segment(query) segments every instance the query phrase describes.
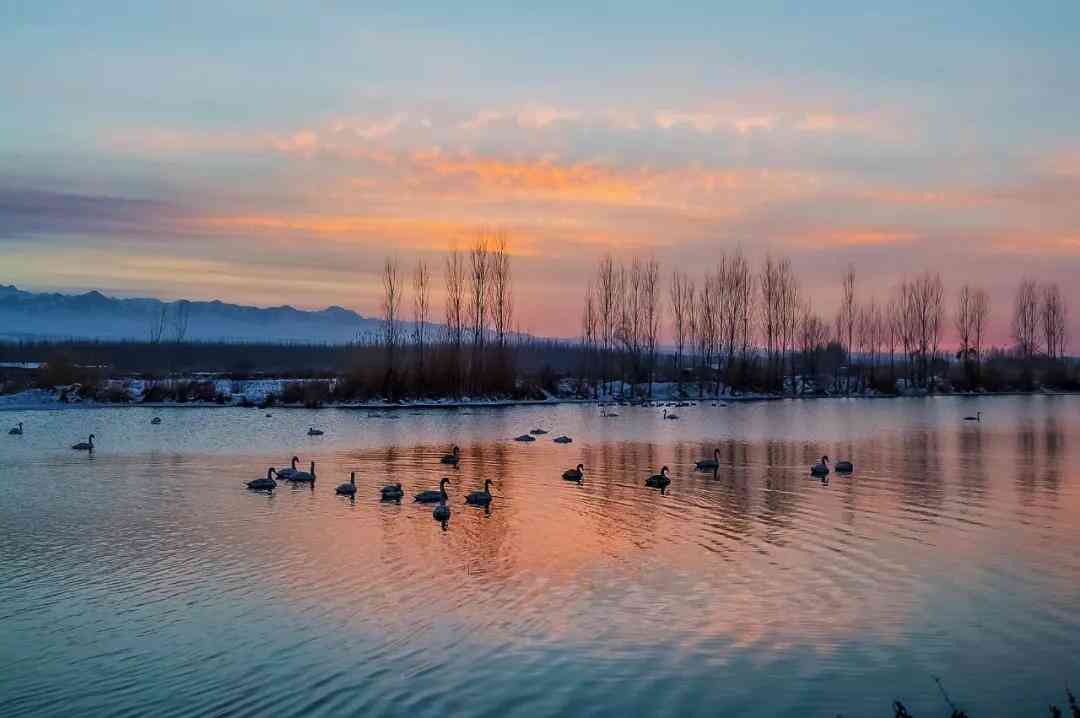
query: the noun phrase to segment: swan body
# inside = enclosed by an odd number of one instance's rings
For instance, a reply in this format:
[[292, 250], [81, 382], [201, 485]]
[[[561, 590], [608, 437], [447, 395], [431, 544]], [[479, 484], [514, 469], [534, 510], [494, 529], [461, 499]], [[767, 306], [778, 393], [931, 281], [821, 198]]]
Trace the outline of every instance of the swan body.
[[451, 453], [445, 455], [441, 457], [440, 462], [444, 464], [457, 465], [460, 459], [460, 450], [458, 446], [453, 446]]
[[339, 485], [336, 488], [336, 494], [352, 496], [356, 494], [355, 476], [355, 471], [351, 472], [350, 481]]
[[90, 434], [87, 442], [80, 442], [75, 444], [70, 447], [74, 450], [85, 451], [93, 451], [94, 447], [94, 440], [95, 436], [94, 434]]
[[246, 482], [247, 488], [251, 490], [265, 490], [269, 491], [274, 489], [277, 485], [277, 484], [273, 477], [276, 473], [275, 469], [272, 467], [268, 469], [266, 478], [261, 478]]
[[664, 488], [670, 484], [671, 480], [667, 475], [669, 471], [668, 466], [663, 466], [659, 474], [654, 475], [650, 477], [645, 481], [645, 485], [648, 486], [658, 488]]
[[562, 477], [564, 480], [580, 482], [584, 477], [584, 468], [583, 464], [578, 464], [576, 468], [567, 470], [563, 472]]
[[490, 484], [493, 482], [488, 478], [485, 482], [483, 490], [472, 492], [466, 496], [466, 504], [481, 506], [488, 506], [491, 502], [493, 497], [489, 490]]
[[553, 439], [554, 443], [565, 444], [573, 443], [571, 437], [565, 436], [560, 436]]
[[669, 413], [665, 407], [663, 415], [663, 418], [667, 420], [676, 420], [680, 417], [673, 413]]
[[291, 480], [291, 477], [297, 473], [297, 469], [296, 466], [299, 461], [299, 457], [293, 456], [291, 460], [291, 467], [277, 471], [277, 477], [286, 480]]
[[532, 430], [531, 429], [530, 434], [535, 435], [545, 435], [549, 432], [541, 428], [536, 428]]
[[695, 467], [699, 470], [711, 470], [719, 467], [719, 458], [720, 452], [718, 448], [714, 450], [713, 458], [697, 461]]
[[8, 433], [10, 435], [23, 435], [23, 422], [19, 422], [17, 426], [10, 429]]
[[828, 475], [830, 471], [828, 465], [829, 460], [827, 456], [823, 456], [819, 462], [811, 467], [810, 471], [813, 476], [824, 476]]
[[300, 483], [313, 483], [316, 481], [315, 462], [311, 460], [309, 472], [297, 471], [290, 475], [287, 480]]
[[381, 498], [385, 501], [397, 501], [404, 497], [404, 492], [400, 483], [396, 483], [382, 487], [381, 492]]
[[445, 522], [448, 521], [451, 515], [451, 511], [444, 498], [433, 511], [433, 518], [441, 522]]
[[964, 417], [964, 421], [968, 421], [981, 422], [981, 412], [977, 412], [975, 416], [968, 416]]
[[536, 440], [535, 437], [530, 434], [524, 434], [516, 437], [514, 440], [520, 442], [533, 442]]
[[414, 502], [425, 503], [445, 502], [447, 498], [447, 494], [443, 485], [450, 483], [450, 479], [444, 478], [440, 481], [438, 490], [431, 490], [422, 492], [414, 496]]
[[321, 430], [313, 428], [315, 427], [310, 427], [307, 433], [308, 436], [320, 436], [325, 433]]
[[850, 473], [854, 471], [853, 463], [849, 461], [838, 461], [834, 466], [835, 470], [839, 473]]
[[162, 423], [162, 419], [159, 417], [155, 417], [149, 422], [153, 425], [159, 425]]

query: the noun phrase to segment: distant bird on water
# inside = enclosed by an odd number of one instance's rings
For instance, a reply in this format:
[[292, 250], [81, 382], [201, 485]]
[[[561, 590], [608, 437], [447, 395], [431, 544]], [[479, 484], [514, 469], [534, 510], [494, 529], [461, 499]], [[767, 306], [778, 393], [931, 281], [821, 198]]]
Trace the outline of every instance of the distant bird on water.
[[849, 473], [853, 472], [854, 467], [852, 462], [848, 461], [837, 461], [834, 466], [835, 470], [839, 473]]
[[486, 478], [483, 490], [472, 492], [466, 496], [466, 504], [478, 506], [488, 506], [491, 502], [493, 497], [489, 490], [492, 481]]
[[291, 460], [291, 467], [276, 472], [278, 477], [284, 480], [291, 480], [292, 476], [298, 473], [296, 466], [299, 461], [299, 457], [293, 456]]
[[828, 475], [830, 471], [828, 465], [829, 460], [827, 455], [822, 457], [819, 462], [811, 467], [810, 471], [813, 476], [824, 476]]
[[382, 487], [381, 492], [381, 497], [383, 501], [398, 501], [404, 496], [404, 492], [400, 483], [396, 483]]
[[70, 447], [74, 450], [85, 451], [93, 451], [94, 447], [95, 434], [90, 434], [87, 442], [80, 442], [75, 444]]
[[444, 455], [440, 458], [440, 462], [444, 464], [457, 465], [460, 459], [460, 451], [459, 447], [455, 445], [449, 454]]
[[584, 465], [579, 463], [574, 469], [569, 469], [563, 472], [562, 477], [564, 480], [581, 482], [584, 477]]
[[308, 429], [307, 435], [312, 436], [320, 436], [324, 434], [324, 431], [312, 427]]
[[649, 477], [645, 482], [646, 486], [658, 488], [665, 488], [672, 482], [668, 476], [669, 470], [667, 466], [663, 466], [660, 471], [660, 473]]
[[251, 490], [263, 490], [272, 491], [277, 485], [277, 484], [273, 477], [276, 473], [275, 469], [272, 467], [268, 469], [266, 478], [261, 478], [246, 482], [247, 488]]
[[701, 460], [696, 462], [695, 468], [699, 470], [711, 470], [719, 467], [719, 461], [720, 451], [717, 447], [714, 451], [713, 458]]
[[18, 422], [17, 426], [10, 429], [8, 433], [10, 435], [23, 435], [23, 422]]
[[533, 442], [536, 440], [535, 437], [530, 434], [523, 434], [523, 435], [516, 436], [514, 440], [518, 442]]
[[153, 425], [159, 425], [162, 423], [162, 419], [159, 417], [155, 417], [149, 422]]
[[663, 418], [667, 420], [675, 420], [679, 419], [678, 415], [673, 413], [669, 413], [665, 407], [663, 415]]
[[573, 443], [571, 437], [565, 436], [560, 436], [553, 439], [554, 443], [565, 444]]
[[313, 483], [316, 481], [315, 462], [311, 460], [310, 465], [310, 472], [296, 471], [290, 475], [287, 480], [298, 483]]
[[414, 502], [425, 503], [433, 503], [441, 501], [445, 502], [448, 496], [444, 488], [445, 484], [451, 483], [448, 478], [444, 478], [440, 481], [438, 490], [431, 490], [422, 492], [414, 496]]
[[355, 471], [351, 472], [350, 481], [339, 485], [336, 488], [336, 494], [352, 496], [356, 494], [355, 476]]
[[981, 422], [981, 412], [977, 412], [975, 416], [965, 416], [963, 421], [968, 421]]

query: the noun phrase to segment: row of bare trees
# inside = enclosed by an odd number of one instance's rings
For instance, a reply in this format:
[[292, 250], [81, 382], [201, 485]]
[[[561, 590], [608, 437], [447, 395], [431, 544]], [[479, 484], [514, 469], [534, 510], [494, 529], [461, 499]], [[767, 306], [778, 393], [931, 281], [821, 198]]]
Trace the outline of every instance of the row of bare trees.
[[[899, 382], [910, 388], [933, 391], [942, 380], [950, 380], [951, 357], [942, 346], [951, 321], [959, 347], [955, 355], [964, 374], [958, 380], [971, 389], [980, 385], [991, 299], [986, 289], [968, 284], [961, 286], [954, 309], [947, 308], [945, 286], [939, 274], [929, 271], [904, 279], [882, 298], [859, 296], [854, 266], [847, 267], [841, 278], [839, 304], [832, 323], [815, 312], [788, 260], [767, 255], [756, 270], [738, 248], [722, 255], [698, 280], [680, 269], [672, 272], [665, 307], [661, 307], [656, 260], [621, 262], [609, 254], [599, 261], [594, 280], [587, 284], [582, 315], [582, 340], [587, 358], [584, 373], [599, 387], [598, 394], [622, 391], [640, 384], [650, 396], [658, 369], [668, 368], [664, 378], [696, 384], [698, 395], [744, 390], [862, 392], [871, 387], [891, 393]], [[1032, 359], [1041, 352], [1050, 360], [1063, 358], [1066, 344], [1066, 305], [1058, 285], [1024, 281], [1018, 291], [1014, 321], [1017, 357]], [[658, 366], [656, 334], [663, 308], [669, 312], [671, 349]]]
[[[514, 386], [513, 350], [514, 297], [508, 237], [505, 231], [483, 228], [476, 233], [469, 248], [464, 251], [455, 246], [446, 255], [443, 270], [445, 293], [445, 324], [437, 331], [431, 320], [431, 272], [426, 259], [417, 259], [408, 288], [397, 260], [389, 257], [385, 259], [382, 275], [382, 327], [380, 339], [386, 351], [382, 390], [385, 395], [447, 393], [459, 396], [465, 393], [492, 394], [509, 392]], [[411, 291], [412, 315], [406, 319], [402, 307], [407, 289]]]

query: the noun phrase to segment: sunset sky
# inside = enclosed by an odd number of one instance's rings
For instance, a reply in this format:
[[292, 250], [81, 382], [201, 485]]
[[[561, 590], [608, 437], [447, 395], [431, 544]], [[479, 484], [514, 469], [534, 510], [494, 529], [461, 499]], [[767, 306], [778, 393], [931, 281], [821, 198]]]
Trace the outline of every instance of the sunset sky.
[[505, 228], [511, 237], [521, 328], [555, 336], [577, 332], [581, 289], [600, 254], [656, 256], [667, 274], [676, 266], [699, 274], [722, 251], [739, 245], [757, 261], [768, 251], [789, 257], [820, 312], [832, 315], [846, 263], [855, 263], [861, 293], [882, 295], [906, 273], [940, 268], [952, 299], [961, 281], [981, 282], [993, 293], [994, 339], [1004, 343], [1012, 295], [1021, 275], [1061, 282], [1070, 302], [1072, 336], [1080, 332], [1080, 2], [921, 4], [814, 3], [812, 13], [786, 3], [670, 5], [625, 2], [585, 9], [578, 3], [411, 5], [333, 2], [42, 3], [0, 0], [0, 251], [0, 282], [34, 290], [101, 290], [110, 294], [320, 307], [335, 304], [377, 314], [381, 259], [393, 253], [407, 266], [423, 255], [440, 268], [444, 249], [488, 224]]

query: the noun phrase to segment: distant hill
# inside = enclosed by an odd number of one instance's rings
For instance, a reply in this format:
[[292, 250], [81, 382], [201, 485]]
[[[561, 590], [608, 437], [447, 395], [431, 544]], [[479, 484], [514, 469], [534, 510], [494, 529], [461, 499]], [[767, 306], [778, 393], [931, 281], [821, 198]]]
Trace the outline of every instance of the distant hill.
[[0, 286], [0, 340], [78, 338], [148, 340], [160, 331], [162, 340], [175, 339], [186, 323], [185, 339], [191, 341], [282, 342], [346, 343], [366, 338], [379, 330], [380, 321], [337, 306], [317, 311], [305, 311], [287, 305], [263, 308], [225, 303], [220, 301], [182, 301], [166, 302], [150, 298], [123, 299], [108, 297], [95, 290], [83, 294], [37, 293], [22, 291], [13, 286]]

